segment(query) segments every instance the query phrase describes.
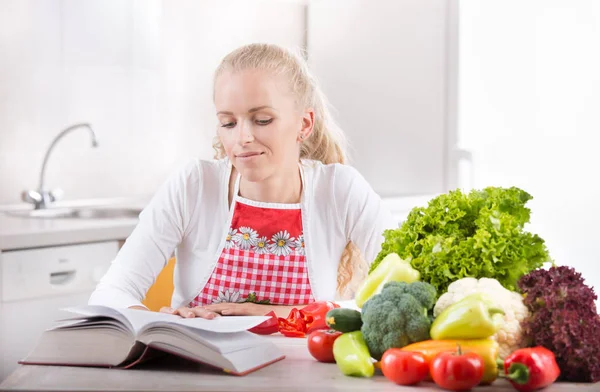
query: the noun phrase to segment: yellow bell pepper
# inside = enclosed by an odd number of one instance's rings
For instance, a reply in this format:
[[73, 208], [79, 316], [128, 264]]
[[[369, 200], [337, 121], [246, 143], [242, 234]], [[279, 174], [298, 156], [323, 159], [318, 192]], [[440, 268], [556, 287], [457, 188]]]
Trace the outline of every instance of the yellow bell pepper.
[[430, 333], [431, 338], [435, 340], [448, 339], [480, 339], [489, 337], [493, 335], [497, 332], [504, 322], [503, 317], [505, 313], [502, 309], [496, 306], [489, 295], [482, 293], [476, 293], [467, 296], [461, 300], [448, 307], [436, 318], [431, 326]]
[[384, 285], [388, 282], [393, 281], [411, 283], [420, 280], [420, 273], [411, 266], [409, 261], [402, 260], [397, 253], [390, 253], [382, 260], [375, 270], [371, 272], [363, 282], [357, 291], [355, 297], [356, 304], [360, 309], [368, 299], [377, 294], [381, 293]]

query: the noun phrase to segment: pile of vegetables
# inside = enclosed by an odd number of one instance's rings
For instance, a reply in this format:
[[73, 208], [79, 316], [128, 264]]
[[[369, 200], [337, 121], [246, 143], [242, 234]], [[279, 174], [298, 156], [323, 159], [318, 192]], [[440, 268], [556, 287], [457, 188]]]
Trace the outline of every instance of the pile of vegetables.
[[[507, 379], [518, 391], [527, 392], [548, 386], [558, 379], [576, 382], [600, 382], [600, 320], [595, 303], [597, 296], [573, 268], [554, 266], [542, 239], [524, 230], [530, 218], [530, 211], [525, 205], [532, 196], [517, 188], [487, 188], [467, 194], [456, 191], [435, 198], [425, 208], [415, 208], [401, 227], [384, 233], [385, 241], [368, 275], [356, 293], [355, 300], [361, 311], [338, 308], [330, 310], [325, 317], [326, 325], [333, 331], [314, 331], [309, 338], [309, 351], [314, 336], [329, 341], [329, 362], [336, 362], [342, 373], [351, 376], [371, 377], [378, 367], [390, 381], [403, 385], [412, 385], [429, 378], [442, 388], [452, 390], [465, 390], [479, 384], [490, 384], [500, 377]], [[553, 265], [543, 270], [546, 261]]]
[[[499, 343], [492, 338], [504, 324], [505, 311], [496, 305], [493, 298], [485, 293], [478, 292], [467, 295], [448, 306], [434, 318], [432, 312], [436, 297], [435, 289], [430, 284], [419, 281], [409, 283], [392, 280], [384, 283], [381, 291], [367, 299], [361, 311], [341, 308], [332, 309], [327, 313], [326, 322], [331, 331], [314, 331], [309, 337], [308, 347], [311, 354], [319, 361], [336, 363], [343, 374], [356, 377], [373, 377], [377, 366], [390, 381], [402, 385], [414, 385], [429, 378], [442, 388], [450, 390], [467, 390], [479, 384], [492, 384], [499, 376], [507, 378], [519, 391], [531, 391], [551, 384], [558, 378], [560, 371], [552, 352], [542, 347], [515, 349], [503, 362], [498, 355]], [[498, 361], [502, 362], [502, 369], [498, 369]]]

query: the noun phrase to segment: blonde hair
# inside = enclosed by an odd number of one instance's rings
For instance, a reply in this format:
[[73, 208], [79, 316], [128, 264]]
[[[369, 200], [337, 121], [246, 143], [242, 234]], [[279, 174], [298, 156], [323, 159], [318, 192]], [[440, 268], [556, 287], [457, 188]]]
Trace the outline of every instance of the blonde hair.
[[[290, 50], [273, 44], [250, 44], [239, 48], [230, 53], [222, 60], [215, 73], [214, 80], [227, 71], [238, 71], [251, 69], [264, 70], [276, 75], [283, 75], [287, 77], [292, 91], [296, 97], [297, 104], [303, 108], [313, 108], [315, 114], [313, 132], [301, 145], [300, 158], [320, 161], [325, 164], [346, 162], [346, 138], [331, 116], [328, 103], [317, 82], [316, 78], [312, 75], [306, 62], [301, 55]], [[225, 152], [217, 135], [212, 143], [215, 151], [215, 159], [225, 158]]]
[[[317, 82], [316, 78], [312, 75], [306, 62], [300, 54], [279, 46], [271, 44], [251, 44], [239, 48], [228, 54], [222, 61], [215, 72], [214, 81], [225, 72], [233, 72], [245, 70], [264, 70], [276, 75], [283, 75], [288, 78], [292, 92], [296, 96], [297, 104], [303, 108], [313, 108], [315, 114], [313, 132], [301, 145], [299, 157], [319, 161], [325, 164], [338, 163], [344, 164], [347, 159], [347, 142], [344, 134], [334, 121], [330, 112], [329, 105]], [[368, 265], [361, 256], [359, 249], [350, 241], [343, 252], [338, 267], [337, 290], [337, 299], [352, 299], [357, 288], [368, 272]], [[214, 136], [213, 147], [215, 151], [215, 159], [220, 159], [226, 156], [224, 149], [218, 136]]]

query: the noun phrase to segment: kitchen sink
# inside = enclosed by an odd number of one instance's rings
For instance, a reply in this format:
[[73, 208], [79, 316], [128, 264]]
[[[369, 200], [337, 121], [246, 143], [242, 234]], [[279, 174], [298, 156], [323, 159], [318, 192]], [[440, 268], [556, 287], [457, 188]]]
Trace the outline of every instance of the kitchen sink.
[[34, 210], [18, 211], [6, 211], [6, 215], [28, 218], [51, 219], [128, 219], [137, 218], [143, 209], [136, 208], [101, 207], [76, 207], [74, 208], [50, 208]]

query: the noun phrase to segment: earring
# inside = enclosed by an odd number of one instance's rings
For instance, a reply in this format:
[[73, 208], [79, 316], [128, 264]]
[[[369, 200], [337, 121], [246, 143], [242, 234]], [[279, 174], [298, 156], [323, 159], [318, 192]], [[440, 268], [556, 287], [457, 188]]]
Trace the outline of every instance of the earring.
[[304, 135], [300, 135], [300, 140], [304, 140]]

